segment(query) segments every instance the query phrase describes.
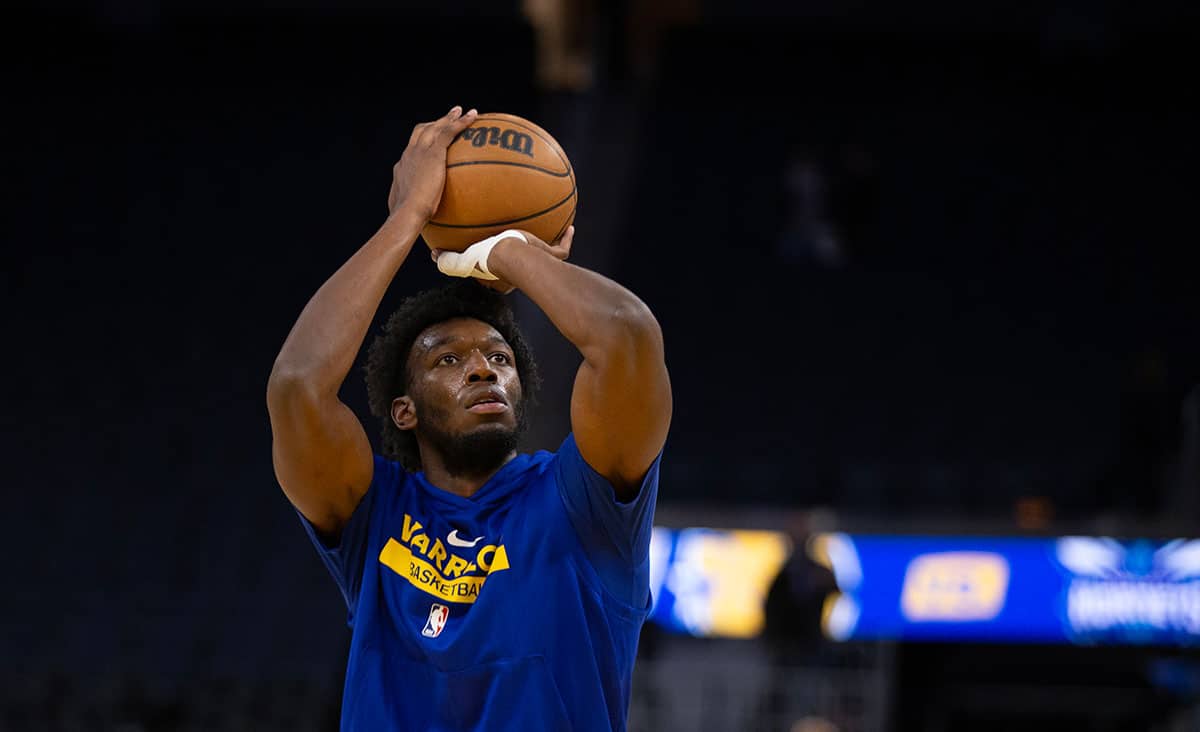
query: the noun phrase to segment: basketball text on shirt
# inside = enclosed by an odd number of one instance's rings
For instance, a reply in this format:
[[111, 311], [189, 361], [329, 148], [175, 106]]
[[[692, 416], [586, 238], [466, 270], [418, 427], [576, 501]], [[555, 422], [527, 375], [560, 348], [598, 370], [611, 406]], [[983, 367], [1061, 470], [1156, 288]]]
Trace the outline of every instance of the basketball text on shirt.
[[440, 538], [428, 536], [421, 523], [405, 513], [400, 540], [389, 537], [379, 556], [379, 561], [422, 591], [447, 601], [461, 603], [474, 603], [489, 574], [510, 569], [505, 545], [486, 544], [464, 557], [451, 552]]

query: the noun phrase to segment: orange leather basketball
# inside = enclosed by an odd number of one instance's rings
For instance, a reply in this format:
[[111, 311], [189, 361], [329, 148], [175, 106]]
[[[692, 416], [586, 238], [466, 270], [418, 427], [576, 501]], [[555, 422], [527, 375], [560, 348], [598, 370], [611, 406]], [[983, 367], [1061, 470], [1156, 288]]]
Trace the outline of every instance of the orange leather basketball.
[[508, 229], [523, 229], [550, 243], [557, 239], [574, 220], [577, 200], [576, 181], [572, 166], [557, 141], [541, 127], [519, 116], [497, 113], [482, 114], [452, 142], [448, 149], [445, 187], [439, 207], [421, 234], [430, 249], [461, 251], [473, 243]]

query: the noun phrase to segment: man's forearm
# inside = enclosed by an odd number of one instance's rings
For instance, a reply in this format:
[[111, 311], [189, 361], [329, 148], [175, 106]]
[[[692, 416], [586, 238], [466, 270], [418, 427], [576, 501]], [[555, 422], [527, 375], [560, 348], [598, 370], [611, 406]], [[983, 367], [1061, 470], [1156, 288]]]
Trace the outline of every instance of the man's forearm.
[[422, 224], [420, 216], [401, 208], [340, 268], [327, 280], [308, 302], [288, 336], [275, 362], [271, 377], [272, 383], [303, 382], [306, 388], [336, 393], [351, 368], [385, 292], [414, 245]]
[[627, 342], [630, 337], [647, 337], [661, 339], [656, 321], [650, 311], [638, 297], [619, 284], [595, 272], [561, 261], [546, 252], [515, 239], [506, 239], [497, 244], [489, 256], [488, 267], [492, 273], [523, 291], [550, 319], [559, 331], [591, 361], [599, 358], [616, 343]]
[[539, 241], [528, 243], [508, 236], [497, 243], [488, 254], [484, 270], [521, 289], [549, 317], [559, 331], [581, 351], [584, 361], [577, 372], [571, 398], [571, 426], [580, 454], [590, 466], [609, 481], [619, 501], [633, 500], [648, 469], [664, 445], [672, 411], [671, 392], [661, 328], [647, 305], [627, 289], [600, 274], [562, 262]]

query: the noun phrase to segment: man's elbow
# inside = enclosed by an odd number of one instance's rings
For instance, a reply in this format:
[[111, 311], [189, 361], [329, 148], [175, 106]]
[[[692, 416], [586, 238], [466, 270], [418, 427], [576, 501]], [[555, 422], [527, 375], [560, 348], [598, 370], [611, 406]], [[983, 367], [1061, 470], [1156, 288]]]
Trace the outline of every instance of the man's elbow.
[[287, 405], [303, 399], [311, 399], [315, 396], [311, 374], [305, 369], [299, 368], [284, 361], [276, 360], [268, 379], [267, 388], [267, 400], [268, 408], [272, 411], [283, 409]]
[[615, 308], [610, 315], [610, 321], [621, 338], [630, 340], [641, 348], [650, 347], [662, 350], [663, 338], [661, 327], [653, 313], [645, 303], [636, 297], [632, 297], [627, 301]]
[[649, 307], [635, 296], [631, 295], [619, 302], [612, 304], [597, 314], [584, 342], [576, 344], [587, 362], [594, 367], [604, 369], [615, 363], [634, 364], [661, 362], [664, 357], [663, 337], [661, 327]]

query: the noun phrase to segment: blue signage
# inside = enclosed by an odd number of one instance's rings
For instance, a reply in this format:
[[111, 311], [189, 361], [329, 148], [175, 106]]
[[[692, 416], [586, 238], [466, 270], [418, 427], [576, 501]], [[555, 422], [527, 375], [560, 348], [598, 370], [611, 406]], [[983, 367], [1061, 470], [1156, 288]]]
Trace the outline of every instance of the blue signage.
[[654, 527], [650, 547], [650, 584], [653, 604], [649, 619], [670, 631], [704, 637], [750, 638], [760, 634], [764, 623], [763, 605], [767, 591], [792, 551], [791, 540], [781, 532], [750, 530], [721, 530], [705, 528], [673, 529]]
[[833, 569], [840, 592], [828, 601], [823, 624], [827, 636], [836, 639], [966, 640], [996, 642], [1059, 642], [1090, 644], [1200, 645], [1200, 540], [1122, 540], [1100, 537], [1017, 538], [856, 535], [833, 533], [815, 537], [809, 549], [811, 556]]

